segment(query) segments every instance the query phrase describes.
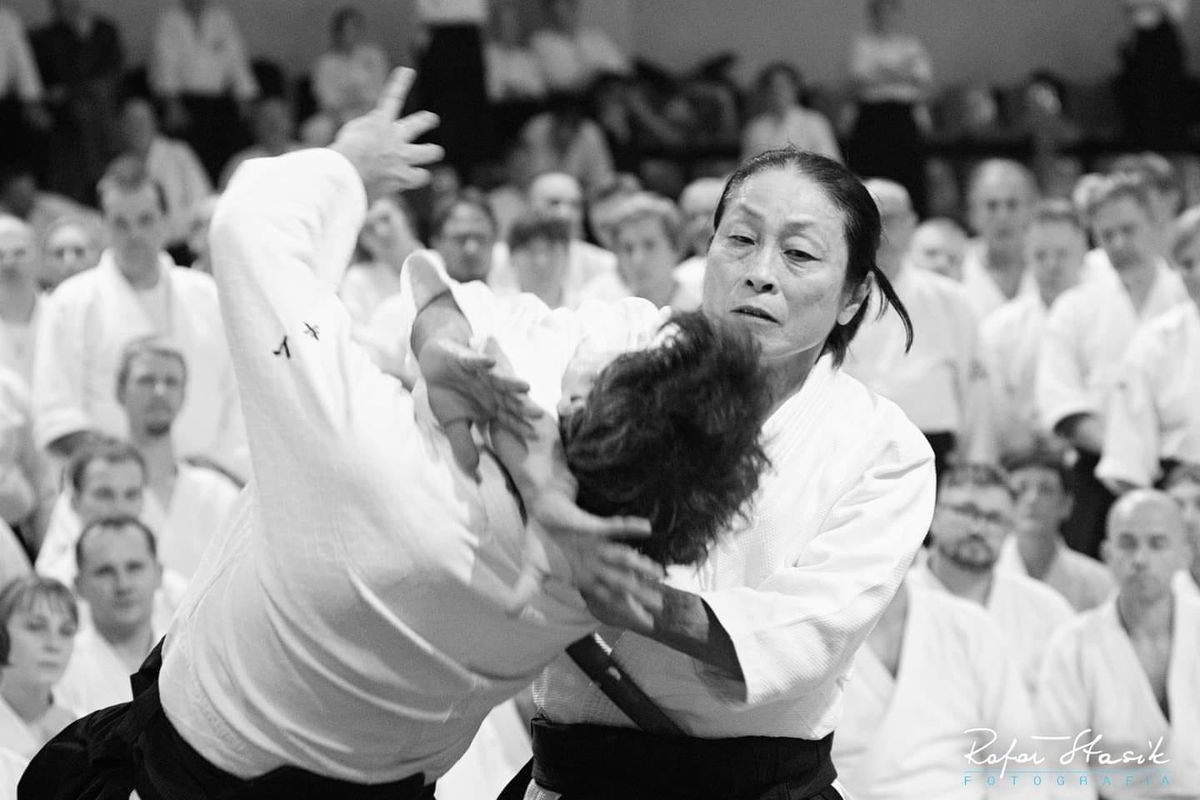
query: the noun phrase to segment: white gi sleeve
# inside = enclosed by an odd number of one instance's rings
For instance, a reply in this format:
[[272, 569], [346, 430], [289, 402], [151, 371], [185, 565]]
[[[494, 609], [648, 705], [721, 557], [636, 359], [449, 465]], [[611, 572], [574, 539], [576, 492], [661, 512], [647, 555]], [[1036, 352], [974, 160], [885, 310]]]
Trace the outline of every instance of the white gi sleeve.
[[64, 436], [93, 428], [94, 422], [83, 406], [85, 372], [88, 366], [84, 355], [86, 336], [87, 309], [68, 295], [74, 287], [68, 283], [46, 299], [38, 323], [31, 394], [35, 443], [42, 449]]
[[1077, 351], [1078, 336], [1085, 334], [1077, 317], [1073, 295], [1060, 299], [1054, 304], [1048, 316], [1038, 361], [1035, 399], [1039, 415], [1044, 427], [1051, 431], [1066, 418], [1078, 414], [1100, 414], [1088, 389], [1086, 376]]
[[[1079, 658], [1078, 638], [1082, 633], [1075, 625], [1059, 630], [1050, 641], [1041, 665], [1036, 696], [1036, 712], [1039, 736], [1070, 738], [1040, 741], [1038, 749], [1046, 759], [1045, 770], [1079, 770], [1085, 768], [1083, 756], [1076, 755], [1070, 764], [1062, 765], [1061, 760], [1074, 746], [1074, 737], [1092, 726], [1090, 703]], [[1069, 781], [1066, 786], [1051, 790], [1051, 798], [1095, 800], [1098, 796], [1090, 778], [1085, 785]]]
[[756, 587], [741, 587], [700, 593], [733, 642], [745, 683], [699, 664], [700, 674], [716, 693], [736, 703], [763, 704], [783, 696], [809, 691], [844, 674], [857, 651], [899, 587], [928, 529], [933, 511], [935, 487], [932, 454], [926, 442], [914, 432], [910, 439], [885, 441], [865, 471], [834, 498], [816, 533], [794, 563], [780, 569]]
[[1124, 360], [1120, 375], [1108, 402], [1103, 454], [1096, 471], [1096, 477], [1111, 488], [1121, 482], [1143, 487], [1150, 486], [1158, 476], [1161, 435], [1156, 398], [1160, 391], [1158, 377], [1164, 374], [1166, 356], [1150, 337], [1138, 336], [1132, 342]]

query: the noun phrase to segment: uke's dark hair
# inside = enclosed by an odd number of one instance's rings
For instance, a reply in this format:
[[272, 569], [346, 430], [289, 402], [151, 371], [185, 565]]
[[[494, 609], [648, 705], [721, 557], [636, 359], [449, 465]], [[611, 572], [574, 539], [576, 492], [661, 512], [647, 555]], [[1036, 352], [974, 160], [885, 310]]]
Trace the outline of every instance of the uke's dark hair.
[[731, 524], [758, 489], [760, 473], [769, 465], [759, 434], [772, 402], [765, 370], [760, 366], [758, 345], [744, 332], [695, 312], [675, 315], [664, 327], [672, 335], [665, 344], [620, 356], [600, 373], [584, 407], [560, 421], [566, 460], [579, 485], [577, 502], [581, 508], [597, 515], [632, 515], [650, 519], [653, 535], [632, 545], [661, 564], [698, 563], [719, 534]]

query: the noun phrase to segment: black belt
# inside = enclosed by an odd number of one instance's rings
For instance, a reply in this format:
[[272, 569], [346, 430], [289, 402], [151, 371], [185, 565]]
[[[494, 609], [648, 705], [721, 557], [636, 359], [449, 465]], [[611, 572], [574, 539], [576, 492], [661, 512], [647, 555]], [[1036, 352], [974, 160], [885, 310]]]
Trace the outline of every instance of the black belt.
[[126, 800], [134, 787], [143, 800], [324, 800], [433, 800], [434, 785], [425, 786], [422, 774], [386, 784], [359, 784], [318, 775], [289, 765], [250, 779], [242, 779], [218, 769], [183, 740], [163, 712], [159, 697], [157, 680], [161, 662], [161, 641], [132, 680], [135, 693], [134, 701], [95, 712], [68, 726], [36, 755], [20, 781], [18, 800]]
[[539, 786], [562, 795], [565, 800], [785, 800], [802, 800], [819, 796], [835, 797], [830, 788], [837, 775], [830, 757], [833, 733], [818, 741], [760, 736], [714, 739], [649, 734], [639, 730], [595, 725], [562, 725], [537, 717], [532, 725], [534, 760], [533, 777]]

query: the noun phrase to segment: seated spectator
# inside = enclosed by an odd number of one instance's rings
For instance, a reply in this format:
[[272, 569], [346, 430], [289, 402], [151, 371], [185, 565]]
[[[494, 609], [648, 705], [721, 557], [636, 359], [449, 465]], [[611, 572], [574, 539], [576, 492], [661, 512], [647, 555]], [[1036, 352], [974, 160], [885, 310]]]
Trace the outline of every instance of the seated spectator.
[[918, 269], [926, 269], [957, 282], [962, 283], [962, 264], [966, 253], [967, 239], [964, 229], [951, 219], [938, 217], [921, 222], [914, 231], [908, 251], [908, 257], [912, 266]]
[[63, 675], [71, 658], [79, 620], [76, 602], [69, 589], [56, 580], [30, 573], [0, 588], [0, 747], [27, 761], [49, 740], [75, 719], [77, 715], [54, 700], [53, 690]]
[[1033, 280], [1026, 268], [1024, 239], [1034, 204], [1038, 198], [1036, 182], [1031, 172], [1018, 162], [1001, 159], [989, 159], [976, 167], [969, 180], [967, 193], [970, 224], [977, 237], [971, 242], [963, 263], [963, 285], [980, 320], [1020, 293], [1033, 291]]
[[134, 517], [117, 517], [98, 520], [88, 525], [82, 532], [74, 550], [77, 563], [76, 592], [90, 609], [90, 621], [82, 626], [76, 639], [74, 653], [56, 692], [58, 701], [80, 716], [133, 699], [129, 676], [137, 671], [161, 635], [152, 625], [154, 597], [162, 582], [163, 570], [157, 558], [155, 537], [146, 525]]
[[[582, 240], [584, 212], [583, 205], [583, 192], [578, 180], [568, 174], [552, 172], [541, 174], [533, 180], [529, 189], [529, 206], [532, 211], [561, 219], [568, 224], [571, 234], [569, 264], [563, 286], [563, 306], [574, 309], [583, 299], [581, 292], [586, 285], [599, 276], [616, 271], [616, 256], [609, 251]], [[497, 252], [488, 282], [499, 294], [519, 291], [517, 278], [513, 272], [506, 249]]]
[[543, 0], [548, 26], [534, 32], [530, 41], [531, 48], [541, 64], [541, 68], [552, 92], [580, 93], [598, 76], [603, 73], [628, 74], [632, 71], [628, 59], [605, 33], [597, 29], [583, 27], [579, 15], [579, 0]]
[[617, 171], [649, 178], [666, 169], [662, 156], [683, 149], [694, 131], [667, 115], [671, 112], [678, 113], [687, 109], [676, 109], [677, 104], [687, 104], [674, 92], [654, 92], [647, 81], [640, 81], [628, 76], [604, 74], [590, 84], [585, 94], [584, 105], [588, 117], [598, 125]]
[[1188, 211], [1178, 220], [1171, 258], [1192, 302], [1184, 302], [1145, 324], [1129, 344], [1108, 404], [1101, 460], [1095, 474], [1117, 494], [1135, 487], [1150, 487], [1163, 475], [1161, 465], [1179, 462], [1200, 463], [1200, 207]]
[[988, 383], [980, 352], [977, 321], [962, 286], [930, 271], [914, 269], [906, 259], [916, 220], [906, 189], [893, 181], [870, 178], [866, 183], [879, 205], [884, 234], [875, 258], [878, 266], [901, 300], [916, 329], [925, 332], [906, 343], [904, 318], [893, 307], [869, 309], [847, 356], [844, 369], [873, 390], [896, 403], [927, 437], [934, 451], [939, 475], [953, 458], [981, 461], [994, 457], [995, 441], [987, 401]]
[[1070, 483], [1070, 473], [1064, 465], [1061, 451], [1039, 449], [1009, 459], [1005, 464], [1016, 496], [1014, 534], [1003, 543], [996, 570], [1033, 577], [1058, 592], [1078, 612], [1099, 606], [1109, 598], [1115, 589], [1115, 583], [1109, 570], [1102, 563], [1067, 548], [1060, 529], [1070, 514], [1073, 498]]
[[[1170, 260], [1175, 220], [1180, 211], [1183, 194], [1180, 178], [1172, 163], [1157, 153], [1122, 154], [1111, 162], [1107, 177], [1125, 175], [1142, 182], [1146, 190], [1151, 218], [1151, 244], [1157, 257]], [[1098, 246], [1088, 253], [1085, 263], [1083, 281], [1088, 282], [1098, 279], [1112, 279], [1116, 275], [1103, 247]], [[1091, 192], [1104, 184], [1104, 178], [1093, 178], [1081, 185], [1078, 207], [1086, 208]]]
[[713, 232], [715, 211], [724, 187], [724, 179], [706, 177], [696, 179], [685, 187], [680, 196], [679, 205], [683, 218], [684, 253], [687, 257], [676, 269], [676, 278], [682, 285], [690, 287], [690, 291], [701, 292], [706, 268], [706, 255]]
[[[1122, 497], [1112, 508], [1108, 520], [1103, 556], [1116, 577], [1119, 592], [1103, 605], [1082, 614], [1059, 630], [1047, 645], [1037, 695], [1039, 730], [1046, 737], [1062, 737], [1060, 742], [1044, 741], [1045, 760], [1066, 770], [1087, 770], [1087, 784], [1073, 780], [1054, 797], [1132, 798], [1200, 796], [1200, 752], [1191, 733], [1200, 729], [1200, 601], [1172, 592], [1172, 576], [1188, 555], [1181, 516], [1173, 500], [1160, 492], [1139, 489]], [[1149, 755], [1152, 747], [1162, 760], [1145, 765], [1131, 785], [1111, 772], [1129, 753]], [[1094, 739], [1097, 745], [1086, 758], [1078, 746]]]
[[507, 241], [510, 265], [515, 274], [519, 291], [534, 295], [551, 309], [563, 306], [564, 285], [570, 257], [570, 228], [563, 219], [531, 212], [515, 221], [512, 226]]
[[[1034, 733], [1033, 710], [1017, 664], [1003, 634], [985, 611], [972, 603], [905, 583], [854, 658], [853, 679], [846, 682], [843, 715], [834, 738], [832, 757], [837, 765], [839, 780], [854, 800], [924, 800], [942, 795], [955, 785], [954, 798], [983, 798], [988, 796], [984, 779], [967, 784], [961, 765], [964, 752], [975, 751], [979, 759], [1002, 751], [1009, 741]], [[989, 748], [987, 731], [971, 732], [974, 728], [995, 731], [995, 744]], [[1013, 797], [1028, 796], [1015, 791]]]
[[392, 194], [377, 199], [370, 205], [358, 243], [359, 257], [347, 270], [338, 294], [357, 325], [367, 326], [384, 300], [400, 292], [401, 285], [401, 270], [408, 255], [424, 245], [416, 238], [405, 202], [399, 194]]
[[1086, 232], [1070, 204], [1060, 199], [1037, 204], [1025, 240], [1025, 259], [1037, 291], [1022, 293], [993, 312], [984, 320], [981, 329], [982, 346], [991, 384], [991, 406], [1002, 454], [1028, 452], [1054, 438], [1039, 417], [1035, 401], [1038, 361], [1048, 315], [1056, 299], [1079, 282], [1087, 243]]
[[587, 299], [612, 300], [633, 296], [645, 298], [660, 307], [669, 307], [676, 311], [692, 311], [700, 308], [701, 296], [694, 286], [681, 283], [674, 273], [680, 261], [682, 222], [676, 205], [665, 198], [645, 193], [623, 200], [614, 213], [614, 244], [618, 265], [616, 273], [603, 274], [583, 288], [582, 293]]
[[113, 387], [123, 349], [130, 340], [152, 334], [167, 338], [185, 354], [189, 367], [189, 398], [173, 428], [174, 444], [181, 458], [206, 457], [238, 475], [246, 475], [247, 461], [240, 407], [214, 283], [208, 275], [174, 266], [162, 249], [166, 224], [159, 192], [145, 174], [117, 175], [101, 184], [101, 200], [112, 245], [96, 268], [71, 277], [55, 290], [40, 321], [33, 390], [35, 435], [38, 445], [66, 459], [80, 439], [95, 431], [118, 437], [128, 435], [127, 417], [115, 398]]
[[1145, 182], [1127, 175], [1103, 180], [1090, 195], [1087, 211], [1093, 235], [1106, 252], [1120, 280], [1085, 283], [1065, 291], [1050, 310], [1037, 362], [1035, 402], [1043, 426], [1067, 440], [1078, 454], [1073, 468], [1076, 503], [1064, 531], [1068, 545], [1095, 558], [1104, 534], [1104, 520], [1115, 496], [1094, 475], [1102, 456], [1107, 415], [1122, 364], [1132, 340], [1157, 316], [1188, 300], [1188, 293], [1178, 275], [1165, 264], [1154, 247], [1153, 213]]
[[210, 182], [216, 182], [221, 169], [232, 155], [247, 144], [244, 121], [249, 118], [249, 103], [260, 93], [236, 22], [227, 9], [208, 0], [177, 0], [166, 6], [159, 17], [154, 33], [148, 75], [152, 91], [164, 107], [164, 128], [187, 141], [198, 155]]
[[32, 229], [26, 223], [10, 215], [0, 214], [0, 366], [19, 375], [27, 386], [31, 385], [36, 341], [37, 322], [43, 303], [38, 284], [38, 252]]
[[236, 153], [225, 166], [218, 182], [218, 188], [223, 190], [234, 172], [243, 161], [252, 158], [276, 156], [300, 148], [301, 144], [295, 140], [293, 133], [294, 127], [291, 108], [287, 101], [279, 97], [265, 97], [256, 102], [253, 114], [253, 128], [254, 142], [251, 146]]
[[585, 117], [582, 100], [560, 95], [549, 101], [546, 111], [530, 119], [522, 129], [520, 138], [529, 160], [529, 167], [535, 175], [550, 172], [563, 172], [572, 176], [581, 183], [584, 191], [594, 191], [610, 183], [615, 175], [614, 163], [604, 133], [594, 120]]
[[370, 110], [379, 96], [389, 69], [389, 59], [380, 45], [364, 40], [366, 27], [364, 14], [356, 7], [342, 7], [335, 12], [330, 23], [331, 47], [318, 58], [312, 73], [312, 88], [319, 114], [304, 122], [303, 139], [307, 145], [324, 146], [332, 142], [339, 128], [346, 122]]
[[[54, 507], [48, 533], [35, 561], [36, 572], [74, 586], [77, 570], [75, 549], [84, 528], [97, 521], [115, 517], [135, 516], [157, 533], [161, 544], [163, 525], [169, 524], [156, 499], [147, 493], [148, 474], [141, 454], [130, 444], [113, 439], [94, 438], [81, 448], [65, 469], [63, 490]], [[156, 630], [165, 630], [187, 587], [187, 579], [167, 568], [164, 574], [162, 587], [156, 592], [153, 624]]]
[[636, 176], [628, 173], [622, 173], [615, 176], [613, 181], [591, 193], [587, 203], [587, 224], [597, 243], [607, 250], [615, 252], [615, 218], [621, 207], [628, 199], [643, 192], [642, 184]]
[[6, 165], [0, 164], [0, 212], [11, 214], [26, 222], [33, 230], [35, 242], [43, 241], [51, 225], [64, 216], [76, 216], [95, 223], [98, 228], [101, 220], [95, 211], [58, 194], [41, 190], [31, 166], [25, 162]]
[[28, 386], [21, 377], [9, 370], [0, 366], [0, 517], [6, 525], [18, 531], [32, 552], [37, 549], [48, 522], [55, 491], [54, 476], [43, 456], [33, 444], [32, 419]]
[[996, 622], [1015, 655], [1021, 675], [1032, 692], [1036, 684], [1039, 664], [1046, 644], [1057, 627], [1075, 616], [1071, 606], [1057, 592], [1029, 576], [995, 569], [1004, 540], [1013, 532], [1016, 496], [1007, 476], [997, 466], [969, 464], [947, 470], [941, 480], [931, 532], [931, 547], [925, 564], [912, 569], [909, 580], [915, 585], [940, 590], [983, 606]]
[[1183, 463], [1173, 467], [1163, 483], [1164, 490], [1179, 506], [1186, 530], [1191, 559], [1187, 566], [1178, 570], [1173, 581], [1173, 589], [1176, 593], [1200, 600], [1200, 465]]
[[1135, 147], [1161, 151], [1177, 149], [1184, 145], [1187, 128], [1190, 91], [1186, 60], [1187, 54], [1178, 19], [1166, 8], [1171, 4], [1162, 0], [1126, 0], [1124, 4], [1130, 25], [1129, 36], [1120, 46], [1118, 53], [1121, 65], [1115, 84], [1124, 138]]
[[68, 215], [56, 220], [48, 226], [44, 234], [41, 251], [42, 258], [38, 284], [44, 291], [51, 291], [69, 277], [96, 266], [103, 249], [103, 234], [97, 218]]
[[803, 81], [798, 69], [785, 62], [776, 62], [763, 68], [755, 82], [761, 101], [763, 112], [749, 120], [742, 134], [742, 159], [749, 158], [767, 150], [790, 146], [818, 153], [839, 161], [841, 156], [832, 126], [826, 116], [801, 106], [800, 95], [803, 88]]
[[534, 53], [527, 44], [520, 24], [517, 6], [513, 0], [498, 0], [491, 4], [491, 34], [486, 42], [484, 51], [488, 100], [494, 104], [539, 100], [545, 96], [547, 89], [547, 80]]
[[56, 123], [50, 135], [48, 185], [79, 202], [90, 202], [93, 189], [117, 149], [117, 93], [124, 66], [124, 51], [118, 27], [109, 19], [93, 12], [91, 0], [52, 0], [53, 21], [32, 33], [31, 40], [46, 93], [47, 103]]
[[190, 210], [196, 202], [212, 193], [213, 188], [197, 156], [185, 142], [167, 137], [160, 133], [155, 113], [150, 103], [139, 97], [125, 102], [121, 112], [122, 158], [115, 163], [110, 171], [122, 170], [131, 171], [144, 170], [161, 193], [167, 219], [166, 243], [169, 249], [185, 245], [188, 234]]

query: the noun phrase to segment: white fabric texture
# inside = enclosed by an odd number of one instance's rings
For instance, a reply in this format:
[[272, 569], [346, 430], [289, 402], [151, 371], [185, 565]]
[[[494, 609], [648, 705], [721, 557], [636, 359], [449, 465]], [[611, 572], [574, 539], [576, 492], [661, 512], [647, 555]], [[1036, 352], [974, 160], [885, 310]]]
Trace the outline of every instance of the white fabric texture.
[[[897, 675], [891, 674], [868, 644], [860, 648], [845, 687], [845, 712], [834, 737], [832, 756], [841, 780], [855, 800], [921, 800], [948, 797], [964, 800], [989, 796], [982, 776], [964, 786], [964, 756], [973, 744], [966, 730], [985, 727], [996, 732], [998, 745], [982, 752], [1002, 752], [1011, 739], [1030, 736], [1034, 730], [1033, 708], [1005, 638], [984, 610], [969, 602], [917, 587], [907, 587], [909, 602]], [[1028, 777], [1029, 786], [1005, 787], [1004, 797], [1023, 798], [1038, 795]]]
[[[1116, 582], [1107, 566], [1092, 558], [1073, 550], [1060, 541], [1056, 554], [1046, 574], [1040, 579], [1042, 583], [1058, 592], [1072, 607], [1076, 612], [1081, 612], [1098, 606], [1107, 601], [1116, 590]], [[1002, 546], [996, 566], [997, 571], [1028, 576], [1028, 571], [1018, 549], [1015, 535], [1009, 537]]]
[[[423, 401], [377, 369], [351, 337], [351, 318], [335, 295], [367, 207], [362, 185], [348, 161], [329, 150], [309, 150], [244, 164], [217, 208], [212, 227], [213, 261], [242, 395], [255, 477], [240, 496], [232, 520], [206, 554], [168, 637], [160, 685], [165, 713], [185, 739], [214, 764], [238, 776], [252, 776], [285, 763], [351, 781], [379, 783], [422, 773], [431, 781], [445, 772], [467, 748], [479, 724], [494, 705], [517, 692], [558, 652], [594, 626], [577, 592], [558, 579], [566, 569], [555, 549], [525, 530], [495, 461], [485, 458], [479, 485], [458, 470]], [[517, 580], [530, 565], [551, 576], [523, 608]]]
[[1130, 342], [1108, 403], [1103, 456], [1096, 470], [1097, 477], [1106, 481], [1117, 480], [1144, 487], [1149, 486], [1160, 477], [1160, 458], [1200, 464], [1200, 312], [1195, 303], [1185, 302], [1146, 324]]
[[236, 22], [227, 8], [214, 4], [206, 7], [198, 21], [175, 2], [161, 12], [154, 34], [148, 68], [150, 84], [157, 94], [170, 97], [185, 93], [217, 96], [229, 90], [240, 99], [252, 99], [259, 92]]
[[[1162, 798], [1180, 799], [1200, 796], [1200, 688], [1200, 600], [1175, 596], [1172, 650], [1167, 679], [1167, 697], [1171, 720], [1164, 717], [1143, 667], [1119, 617], [1115, 600], [1085, 613], [1061, 630], [1049, 644], [1040, 675], [1037, 708], [1042, 736], [1069, 736], [1068, 751], [1077, 735], [1090, 727], [1093, 732], [1082, 739], [1089, 742], [1097, 733], [1104, 737], [1097, 747], [1119, 758], [1126, 751], [1147, 756], [1161, 736], [1164, 741], [1159, 749], [1170, 761], [1162, 766], [1149, 765], [1138, 773], [1169, 774], [1169, 786], [1155, 779], [1149, 787], [1135, 780], [1132, 787], [1125, 785], [1128, 766], [1100, 767], [1093, 756], [1089, 786], [1068, 785], [1052, 796], [1065, 799], [1095, 798], [1098, 785], [1103, 796], [1114, 800]], [[1084, 756], [1079, 753], [1064, 769], [1085, 769]], [[1112, 776], [1112, 785], [1102, 785], [1105, 772]], [[1047, 753], [1062, 752], [1047, 747]]]
[[89, 429], [124, 438], [129, 434], [125, 410], [117, 403], [115, 379], [123, 348], [133, 339], [157, 333], [183, 353], [188, 369], [186, 398], [172, 429], [173, 444], [179, 457], [205, 456], [244, 476], [247, 470], [244, 428], [215, 286], [209, 275], [174, 266], [166, 255], [162, 255], [159, 280], [167, 282], [170, 326], [165, 330], [156, 330], [147, 311], [107, 251], [97, 267], [65, 280], [47, 300], [38, 333], [38, 348], [33, 390], [34, 436], [40, 448], [67, 434]]

